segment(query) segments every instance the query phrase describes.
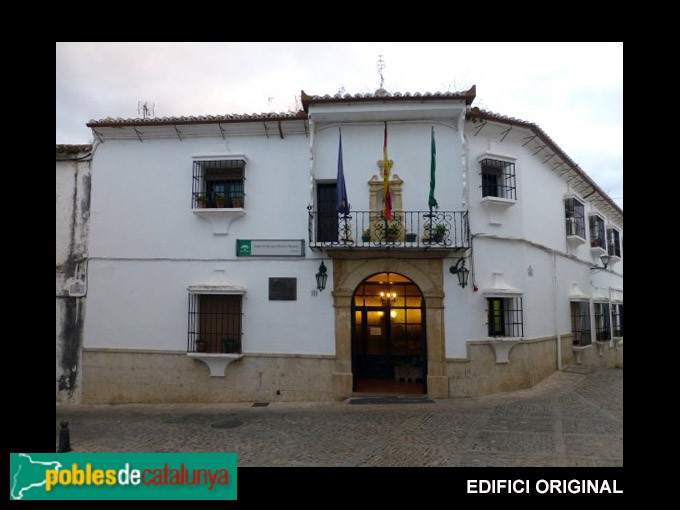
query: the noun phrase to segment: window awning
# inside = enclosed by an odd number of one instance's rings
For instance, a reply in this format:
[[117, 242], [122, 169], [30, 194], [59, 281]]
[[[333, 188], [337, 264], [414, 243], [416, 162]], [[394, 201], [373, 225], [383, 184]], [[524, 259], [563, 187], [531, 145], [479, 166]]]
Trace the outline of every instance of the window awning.
[[491, 286], [482, 290], [483, 295], [490, 297], [518, 296], [523, 294], [523, 290], [512, 286], [503, 280], [503, 272], [494, 272]]
[[187, 289], [191, 294], [238, 294], [242, 295], [246, 293], [246, 287], [230, 281], [226, 278], [225, 271], [224, 269], [216, 269], [208, 280], [188, 286]]
[[590, 296], [586, 294], [581, 290], [576, 282], [572, 282], [571, 287], [569, 293], [569, 301], [590, 301]]

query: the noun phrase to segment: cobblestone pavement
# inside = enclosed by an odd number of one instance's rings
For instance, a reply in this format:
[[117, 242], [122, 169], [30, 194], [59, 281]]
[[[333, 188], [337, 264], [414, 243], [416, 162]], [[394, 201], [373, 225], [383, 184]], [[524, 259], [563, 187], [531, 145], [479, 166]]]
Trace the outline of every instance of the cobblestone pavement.
[[240, 466], [623, 466], [623, 369], [597, 369], [590, 373], [556, 372], [533, 388], [484, 397], [460, 399], [438, 399], [433, 403], [350, 405], [346, 402], [318, 403], [272, 403], [266, 407], [252, 407], [252, 403], [214, 404], [139, 404], [108, 406], [56, 406], [57, 443], [60, 419], [70, 421], [71, 446], [75, 452], [237, 452]]

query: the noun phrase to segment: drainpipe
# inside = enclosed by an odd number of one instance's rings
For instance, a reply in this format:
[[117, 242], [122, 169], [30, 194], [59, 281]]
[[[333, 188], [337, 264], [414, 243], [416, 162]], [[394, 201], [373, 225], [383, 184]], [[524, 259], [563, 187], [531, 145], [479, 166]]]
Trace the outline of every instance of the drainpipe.
[[314, 197], [314, 160], [313, 151], [314, 137], [315, 127], [313, 119], [310, 115], [309, 118], [309, 128], [310, 132], [309, 143], [309, 160], [310, 164], [309, 171], [309, 179], [310, 193], [309, 206], [313, 207], [315, 202]]
[[458, 124], [458, 131], [460, 139], [461, 155], [462, 194], [462, 208], [467, 211], [469, 202], [468, 191], [467, 150], [468, 150], [464, 131], [465, 127], [466, 108], [460, 113]]
[[556, 252], [553, 252], [553, 306], [554, 326], [555, 334], [557, 341], [556, 343], [557, 369], [560, 370], [562, 369], [562, 364], [561, 355], [562, 351], [561, 346], [561, 336], [559, 330], [557, 315], [557, 277]]

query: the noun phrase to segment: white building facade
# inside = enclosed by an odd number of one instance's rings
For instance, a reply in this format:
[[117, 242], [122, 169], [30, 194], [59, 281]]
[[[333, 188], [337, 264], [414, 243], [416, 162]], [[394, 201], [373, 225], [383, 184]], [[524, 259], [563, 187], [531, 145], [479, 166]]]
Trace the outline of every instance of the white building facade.
[[[475, 87], [460, 93], [400, 95], [378, 90], [375, 94], [339, 97], [302, 95], [304, 111], [285, 114], [92, 121], [94, 137], [87, 314], [84, 327], [82, 400], [86, 403], [160, 402], [209, 402], [343, 399], [357, 392], [426, 394], [438, 398], [481, 395], [531, 386], [566, 364], [623, 366], [623, 211], [536, 125], [472, 108]], [[338, 212], [339, 134], [342, 138], [342, 166], [350, 210]], [[385, 165], [392, 209], [384, 213]], [[429, 205], [433, 159], [435, 208]]]
[[56, 145], [56, 399], [57, 403], [75, 403], [81, 401], [82, 387], [82, 351], [85, 305], [87, 290], [89, 215], [90, 205], [91, 159], [92, 145]]

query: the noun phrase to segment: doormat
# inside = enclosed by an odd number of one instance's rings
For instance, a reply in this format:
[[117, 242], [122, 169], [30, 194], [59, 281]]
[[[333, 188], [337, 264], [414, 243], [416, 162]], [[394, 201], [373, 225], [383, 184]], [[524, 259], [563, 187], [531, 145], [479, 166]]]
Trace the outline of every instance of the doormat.
[[372, 397], [352, 398], [347, 402], [351, 405], [370, 405], [393, 404], [431, 404], [436, 402], [428, 397], [410, 397], [388, 396], [384, 397]]

